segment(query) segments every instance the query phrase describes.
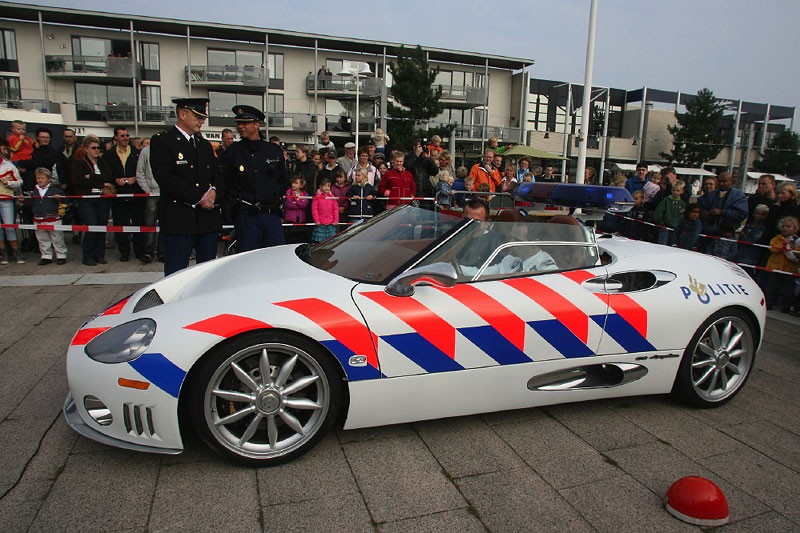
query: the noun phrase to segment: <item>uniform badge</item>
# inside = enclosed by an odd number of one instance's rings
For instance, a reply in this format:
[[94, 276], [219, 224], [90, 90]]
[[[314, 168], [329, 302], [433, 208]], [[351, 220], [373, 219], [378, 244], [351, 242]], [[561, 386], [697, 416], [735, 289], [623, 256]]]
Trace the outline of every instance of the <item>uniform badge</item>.
[[184, 158], [183, 154], [180, 152], [178, 152], [177, 156], [179, 160], [183, 160]]
[[245, 170], [243, 165], [240, 165], [239, 170], [240, 172], [244, 172], [244, 170]]

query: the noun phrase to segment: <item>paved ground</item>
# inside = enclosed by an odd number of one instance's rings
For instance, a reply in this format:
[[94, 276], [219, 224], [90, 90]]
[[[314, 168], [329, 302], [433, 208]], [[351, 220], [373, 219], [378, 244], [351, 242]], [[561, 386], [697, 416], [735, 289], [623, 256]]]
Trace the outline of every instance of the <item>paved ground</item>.
[[[719, 484], [729, 497], [732, 521], [723, 531], [800, 531], [800, 354], [800, 320], [771, 312], [766, 338], [747, 388], [733, 401], [720, 409], [699, 411], [681, 407], [665, 397], [642, 397], [524, 410], [364, 430], [335, 432], [303, 458], [281, 467], [257, 470], [233, 466], [216, 458], [201, 445], [192, 442], [181, 456], [171, 457], [128, 452], [100, 445], [76, 435], [65, 423], [60, 412], [67, 389], [63, 357], [70, 337], [86, 318], [141, 286], [162, 267], [158, 264], [119, 263], [111, 252], [109, 265], [87, 268], [74, 261], [78, 251], [72, 248], [71, 262], [63, 266], [11, 265], [0, 268], [0, 312], [4, 318], [0, 336], [0, 531], [310, 531], [512, 531], [516, 530], [625, 531], [677, 531], [694, 529], [664, 512], [661, 499], [672, 482], [687, 474], [705, 475]], [[59, 274], [59, 278], [33, 278], [32, 275]]]

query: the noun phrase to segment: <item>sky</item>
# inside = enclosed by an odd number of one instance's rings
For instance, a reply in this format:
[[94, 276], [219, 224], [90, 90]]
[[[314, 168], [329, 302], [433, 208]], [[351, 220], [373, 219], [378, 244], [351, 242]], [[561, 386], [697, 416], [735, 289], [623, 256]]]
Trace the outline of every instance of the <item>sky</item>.
[[[633, 90], [644, 86], [693, 94], [706, 86], [719, 98], [800, 107], [800, 0], [598, 0], [593, 85]], [[583, 84], [584, 79], [590, 0], [506, 0], [498, 2], [468, 0], [343, 2], [311, 0], [296, 2], [260, 0], [196, 0], [192, 2], [149, 0], [110, 3], [85, 0], [43, 1], [38, 4], [98, 11], [116, 8], [122, 13], [259, 27], [402, 43], [533, 59], [532, 77]], [[800, 129], [799, 115], [794, 129]]]

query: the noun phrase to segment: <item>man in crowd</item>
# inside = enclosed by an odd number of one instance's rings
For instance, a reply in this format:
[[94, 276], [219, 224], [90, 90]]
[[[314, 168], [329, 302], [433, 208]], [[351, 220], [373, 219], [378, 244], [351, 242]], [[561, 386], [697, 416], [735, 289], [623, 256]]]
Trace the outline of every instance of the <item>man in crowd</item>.
[[433, 197], [434, 191], [430, 178], [438, 173], [439, 169], [435, 162], [428, 155], [428, 148], [421, 139], [415, 139], [413, 146], [412, 151], [405, 155], [404, 162], [404, 166], [414, 177], [416, 185], [416, 195], [423, 197]]
[[344, 155], [338, 158], [337, 163], [345, 172], [346, 176], [350, 172], [357, 162], [355, 155], [356, 150], [356, 146], [354, 142], [349, 142], [344, 145]]
[[738, 228], [741, 223], [748, 216], [748, 207], [746, 194], [733, 186], [733, 175], [729, 172], [723, 172], [718, 177], [718, 188], [707, 193], [709, 197], [701, 209], [701, 218], [703, 225], [703, 234], [718, 235], [720, 227], [723, 222], [729, 222], [732, 228]]
[[[156, 226], [157, 222], [157, 216], [160, 188], [153, 175], [150, 163], [150, 146], [145, 146], [141, 151], [139, 155], [136, 171], [136, 177], [137, 183], [142, 190], [152, 196], [144, 199], [143, 222], [143, 226]], [[156, 252], [156, 246], [155, 246], [157, 234], [152, 232], [144, 233], [143, 254], [139, 261], [146, 264], [151, 262]], [[159, 259], [163, 261], [163, 242], [159, 238], [158, 253]]]
[[62, 135], [63, 145], [58, 152], [57, 169], [57, 173], [59, 180], [61, 189], [67, 191], [69, 195], [72, 189], [71, 176], [70, 174], [72, 161], [77, 145], [77, 140], [75, 131], [70, 128], [66, 128]]
[[553, 183], [558, 183], [562, 181], [558, 177], [554, 175], [554, 166], [551, 164], [545, 164], [544, 172], [540, 179], [538, 175], [534, 174], [536, 182]]
[[482, 161], [473, 165], [468, 176], [473, 177], [476, 189], [477, 189], [481, 183], [487, 183], [491, 191], [495, 191], [497, 186], [501, 183], [502, 177], [499, 171], [493, 165], [495, 154], [494, 150], [490, 148], [485, 150]]
[[748, 215], [752, 217], [753, 212], [756, 206], [760, 204], [764, 204], [768, 207], [772, 206], [777, 201], [776, 189], [776, 181], [774, 176], [770, 174], [763, 174], [758, 178], [758, 182], [756, 192], [748, 198]]
[[[117, 194], [135, 194], [144, 192], [137, 183], [136, 173], [139, 155], [139, 150], [130, 145], [130, 137], [126, 128], [117, 126], [114, 130], [114, 146], [110, 151], [105, 153], [103, 157], [110, 167]], [[112, 200], [112, 214], [114, 225], [121, 226], [133, 225], [138, 226], [144, 225], [144, 203], [142, 198], [118, 198]], [[115, 241], [119, 249], [121, 262], [129, 262], [131, 237], [128, 233], [115, 233]], [[135, 232], [132, 237], [134, 253], [137, 259], [144, 261], [144, 234], [140, 232]]]
[[289, 185], [289, 181], [283, 151], [277, 143], [265, 141], [261, 136], [260, 127], [266, 116], [259, 110], [251, 106], [238, 105], [233, 108], [240, 138], [226, 153], [223, 164], [234, 211], [234, 223], [237, 240], [237, 251], [246, 251], [285, 243], [280, 211], [283, 195]]
[[165, 261], [164, 272], [168, 275], [187, 267], [193, 247], [198, 264], [216, 258], [218, 236], [221, 230], [221, 217], [216, 195], [224, 196], [225, 188], [215, 161], [212, 146], [199, 132], [208, 116], [207, 108], [209, 100], [205, 98], [184, 98], [172, 100], [176, 106], [177, 122], [173, 128], [153, 136], [151, 142], [150, 162], [154, 177], [160, 188], [159, 215], [159, 225], [164, 243]]
[[235, 137], [233, 131], [229, 128], [224, 128], [221, 133], [221, 143], [218, 151], [217, 156], [221, 158], [226, 150], [235, 142]]
[[51, 144], [52, 132], [47, 128], [41, 127], [36, 129], [35, 134], [37, 146], [33, 151], [30, 159], [24, 160], [19, 163], [20, 170], [25, 172], [21, 172], [23, 180], [23, 191], [33, 191], [36, 184], [34, 172], [37, 168], [45, 168], [51, 172], [56, 165], [59, 157], [58, 153]]
[[[677, 173], [673, 167], [664, 167], [660, 170], [661, 182], [666, 184], [666, 186], [657, 192], [653, 198], [648, 204], [648, 206], [651, 210], [655, 210], [658, 205], [665, 199], [670, 197], [672, 193], [672, 187], [678, 180]], [[680, 197], [688, 207], [691, 196], [689, 189], [689, 187], [684, 187], [684, 190]], [[630, 178], [629, 181], [635, 178]]]
[[[628, 179], [625, 184], [625, 188], [632, 194], [638, 190], [643, 190], [646, 180], [648, 169], [647, 163], [639, 162], [636, 165], [635, 175]], [[669, 196], [668, 192], [667, 196]]]

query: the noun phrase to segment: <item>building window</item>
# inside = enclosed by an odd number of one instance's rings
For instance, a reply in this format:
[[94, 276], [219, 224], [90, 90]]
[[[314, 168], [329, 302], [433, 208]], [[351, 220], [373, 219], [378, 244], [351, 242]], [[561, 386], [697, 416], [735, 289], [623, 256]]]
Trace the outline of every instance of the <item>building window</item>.
[[103, 85], [75, 82], [76, 98], [76, 116], [77, 120], [106, 121], [107, 111], [116, 107], [133, 107], [135, 98], [132, 87], [127, 86]]
[[267, 97], [267, 108], [269, 114], [282, 114], [284, 111], [284, 96], [281, 94], [269, 94]]
[[19, 72], [17, 53], [14, 30], [4, 29], [0, 29], [0, 71], [7, 72]]
[[209, 99], [209, 125], [214, 126], [234, 127], [232, 108], [238, 105], [247, 105], [252, 106], [258, 109], [262, 109], [263, 105], [263, 95], [257, 94], [236, 93], [217, 91], [209, 91], [208, 95]]
[[0, 76], [0, 100], [10, 100], [17, 101], [21, 100], [19, 78], [13, 77]]
[[283, 89], [284, 87], [283, 83], [284, 77], [284, 54], [278, 54], [268, 53], [268, 60], [269, 84], [270, 88]]
[[161, 87], [157, 85], [141, 85], [141, 96], [142, 106], [147, 107], [161, 107]]
[[160, 70], [159, 47], [158, 43], [141, 42], [141, 59], [143, 70], [143, 80], [148, 81], [160, 81]]
[[236, 50], [208, 49], [207, 55], [208, 59], [208, 66], [232, 66], [243, 67], [247, 66], [258, 67], [263, 67], [263, 56], [261, 52]]

